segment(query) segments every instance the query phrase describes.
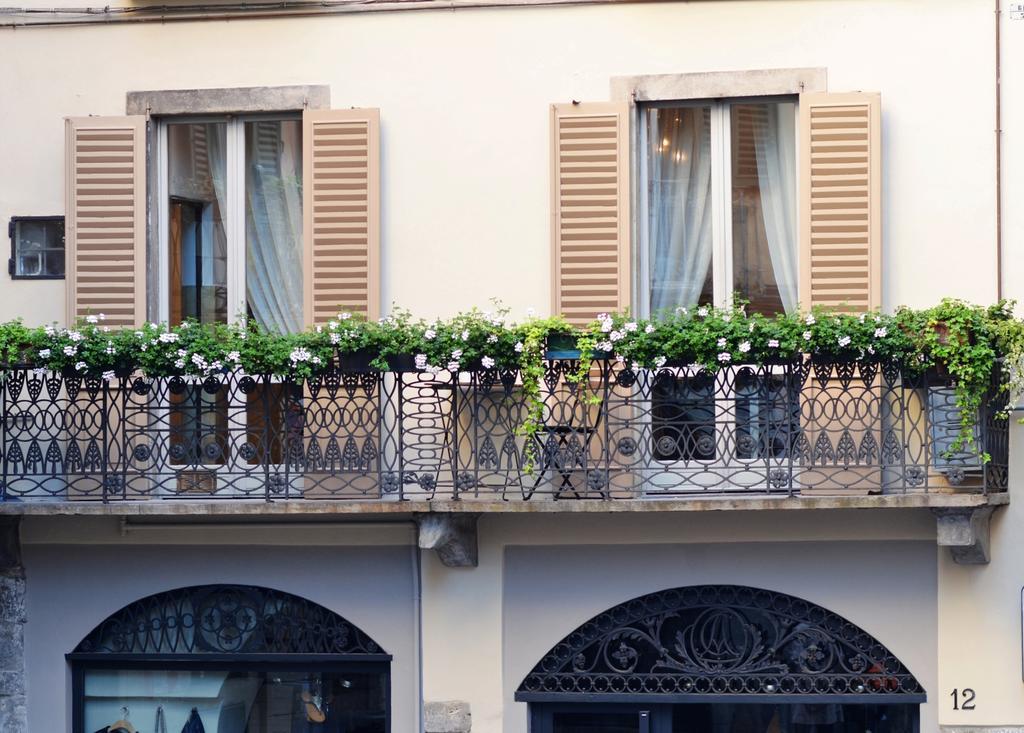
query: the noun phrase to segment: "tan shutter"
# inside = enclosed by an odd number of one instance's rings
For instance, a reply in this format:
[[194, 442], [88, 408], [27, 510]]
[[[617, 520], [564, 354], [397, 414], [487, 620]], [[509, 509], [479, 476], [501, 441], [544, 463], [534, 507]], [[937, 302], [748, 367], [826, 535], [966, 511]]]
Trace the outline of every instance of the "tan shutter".
[[146, 123], [145, 116], [68, 118], [66, 122], [66, 258], [67, 316], [69, 326], [84, 315], [104, 313], [108, 326], [131, 326], [140, 324], [146, 317]]
[[801, 262], [800, 296], [803, 307], [822, 306], [843, 311], [860, 312], [881, 307], [881, 154], [880, 95], [876, 93], [808, 93], [800, 96]]
[[340, 310], [362, 313], [372, 320], [380, 316], [380, 182], [379, 109], [356, 109], [352, 110], [307, 110], [303, 117], [304, 157], [304, 266], [305, 288], [304, 316], [307, 324], [322, 323], [336, 316]]
[[574, 103], [552, 105], [552, 156], [553, 312], [562, 314], [573, 324], [585, 324], [602, 312], [621, 310], [630, 306], [631, 274], [630, 257], [628, 105], [624, 103]]

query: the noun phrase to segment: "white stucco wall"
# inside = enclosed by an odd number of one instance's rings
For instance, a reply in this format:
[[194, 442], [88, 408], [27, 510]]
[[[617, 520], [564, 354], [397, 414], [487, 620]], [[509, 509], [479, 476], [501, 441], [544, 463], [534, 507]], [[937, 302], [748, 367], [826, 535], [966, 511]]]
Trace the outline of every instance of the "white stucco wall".
[[[573, 100], [607, 100], [611, 78], [623, 75], [796, 67], [825, 67], [830, 91], [879, 90], [883, 103], [884, 239], [885, 304], [929, 305], [945, 294], [989, 302], [994, 294], [994, 98], [992, 5], [982, 0], [936, 0], [923, 6], [916, 0], [768, 0], [349, 15], [298, 19], [0, 31], [0, 100], [21, 100], [0, 124], [0, 221], [12, 215], [62, 212], [63, 118], [70, 115], [123, 115], [128, 90], [318, 83], [330, 84], [333, 107], [372, 106], [382, 110], [383, 297], [429, 317], [500, 298], [520, 313], [531, 305], [544, 312], [550, 302], [549, 103]], [[59, 319], [64, 311], [60, 284], [15, 282], [0, 280], [0, 320], [20, 315], [33, 323]]]
[[125, 543], [119, 545], [26, 545], [24, 557], [27, 581], [27, 608], [29, 620], [24, 629], [29, 731], [71, 731], [71, 691], [69, 667], [64, 657], [101, 621], [127, 604], [151, 594], [180, 587], [213, 583], [230, 583], [260, 585], [292, 593], [321, 604], [358, 626], [392, 655], [392, 703], [393, 731], [415, 731], [419, 727], [417, 626], [413, 558], [409, 547], [263, 547], [259, 546], [143, 545]]
[[[1024, 568], [1020, 559], [1024, 556], [1024, 500], [1019, 493], [1024, 472], [1024, 426], [1014, 425], [1011, 429], [1010, 464], [1012, 502], [998, 511], [992, 520], [991, 563], [983, 566], [957, 566], [946, 553], [939, 553], [939, 685], [940, 723], [951, 725], [1024, 726], [1024, 652], [1022, 648], [1022, 593], [1024, 589]], [[969, 688], [976, 692], [975, 709], [954, 711], [951, 691]]]

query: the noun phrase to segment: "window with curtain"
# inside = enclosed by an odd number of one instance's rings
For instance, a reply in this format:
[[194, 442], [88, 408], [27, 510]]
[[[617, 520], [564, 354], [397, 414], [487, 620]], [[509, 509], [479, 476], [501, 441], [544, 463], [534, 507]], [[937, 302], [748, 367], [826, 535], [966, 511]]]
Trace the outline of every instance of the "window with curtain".
[[646, 310], [653, 314], [680, 307], [728, 304], [734, 294], [750, 302], [749, 310], [770, 315], [797, 309], [798, 299], [796, 196], [796, 104], [791, 100], [731, 101], [690, 104], [657, 104], [643, 110], [644, 167], [641, 216], [643, 272], [648, 273]]
[[[164, 223], [161, 234], [165, 271], [162, 299], [164, 318], [173, 325], [190, 318], [205, 323], [224, 323], [245, 319], [277, 333], [295, 333], [303, 328], [302, 209], [302, 123], [299, 117], [260, 117], [179, 118], [162, 123], [161, 149], [167, 174], [161, 185], [159, 216]], [[230, 448], [246, 434], [260, 434], [268, 425], [284, 425], [283, 407], [267, 415], [258, 400], [246, 413], [245, 426], [229, 426], [228, 405], [222, 392], [211, 396], [196, 385], [170, 397], [169, 437], [174, 464], [213, 467], [233, 460]], [[268, 403], [277, 406], [286, 405], [281, 384], [263, 385], [270, 393]], [[273, 455], [252, 457], [249, 461], [282, 461], [279, 449]]]
[[[656, 104], [642, 109], [640, 194], [641, 270], [647, 282], [637, 309], [655, 316], [682, 307], [725, 306], [737, 298], [747, 302], [748, 311], [771, 316], [799, 308], [796, 202], [796, 103], [789, 99], [770, 99]], [[783, 459], [799, 429], [799, 415], [786, 414], [785, 386], [780, 377], [740, 371], [735, 380], [662, 372], [652, 393], [652, 456], [658, 463]]]

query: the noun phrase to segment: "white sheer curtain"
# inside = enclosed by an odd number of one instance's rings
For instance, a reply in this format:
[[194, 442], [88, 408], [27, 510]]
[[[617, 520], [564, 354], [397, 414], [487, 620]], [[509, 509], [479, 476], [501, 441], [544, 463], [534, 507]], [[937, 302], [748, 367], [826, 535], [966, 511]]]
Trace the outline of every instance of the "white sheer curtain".
[[246, 123], [246, 292], [248, 305], [257, 322], [270, 330], [280, 333], [294, 333], [303, 328], [302, 215], [302, 188], [301, 124], [297, 121]]
[[763, 221], [773, 271], [785, 312], [794, 312], [798, 307], [798, 260], [796, 226], [796, 158], [795, 105], [791, 103], [765, 104], [764, 124], [754, 125], [758, 180]]
[[649, 233], [652, 312], [676, 307], [696, 305], [711, 267], [712, 253], [710, 114], [709, 108], [650, 109], [648, 116], [650, 142], [649, 175]]

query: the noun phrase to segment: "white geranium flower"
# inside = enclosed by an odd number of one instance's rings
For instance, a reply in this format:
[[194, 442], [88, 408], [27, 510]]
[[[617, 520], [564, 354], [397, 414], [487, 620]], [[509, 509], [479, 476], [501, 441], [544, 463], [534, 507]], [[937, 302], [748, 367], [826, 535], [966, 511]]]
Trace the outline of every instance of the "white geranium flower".
[[518, 353], [522, 353], [524, 348], [524, 346], [522, 342], [517, 342], [514, 347], [514, 350]]
[[811, 331], [804, 331], [802, 335], [804, 340], [806, 341], [810, 341], [812, 337], [812, 335]]
[[341, 336], [337, 333], [331, 333], [329, 337], [331, 345], [338, 345], [341, 340]]
[[461, 335], [461, 339], [464, 341], [468, 341], [469, 339], [470, 333], [468, 329], [462, 331]]
[[884, 327], [880, 327], [875, 330], [874, 333], [875, 338], [882, 338], [886, 337], [887, 333], [887, 329]]
[[840, 347], [846, 347], [851, 343], [852, 339], [849, 335], [843, 335], [838, 338], [838, 343]]
[[298, 347], [292, 351], [290, 355], [290, 360], [295, 364], [299, 362], [309, 361], [312, 355], [309, 350], [302, 347]]
[[769, 339], [767, 342], [768, 347], [771, 348], [778, 348], [780, 344], [778, 340], [776, 339]]
[[68, 331], [67, 335], [69, 339], [75, 342], [80, 342], [83, 338], [82, 334], [80, 332], [73, 330]]
[[85, 362], [83, 361], [78, 361], [75, 365], [75, 369], [80, 371], [84, 371], [85, 370], [87, 366]]
[[717, 358], [719, 362], [726, 363], [730, 362], [732, 358], [730, 352], [723, 352], [718, 354]]
[[808, 314], [805, 319], [806, 326], [807, 325], [813, 325], [817, 322], [813, 314]]
[[719, 338], [716, 343], [717, 343], [717, 347], [720, 349], [724, 349], [726, 347], [727, 341], [725, 338]]
[[311, 360], [313, 364], [317, 365], [321, 365], [323, 363], [322, 362], [321, 358], [317, 356], [313, 356]]
[[486, 369], [490, 369], [494, 368], [495, 364], [496, 363], [494, 359], [488, 356], [484, 356], [481, 360], [482, 366]]
[[66, 345], [63, 349], [63, 353], [67, 356], [77, 356], [77, 347], [69, 345]]
[[38, 351], [39, 358], [46, 359], [50, 358], [51, 354], [51, 350], [48, 348]]
[[647, 324], [644, 329], [644, 332], [647, 334], [653, 333], [655, 331], [655, 327], [651, 324]]
[[86, 322], [90, 324], [94, 324], [98, 323], [99, 320], [97, 316], [93, 315], [87, 315], [85, 318]]
[[487, 339], [487, 343], [491, 344], [496, 343], [499, 341], [498, 336], [495, 334], [490, 334]]
[[601, 320], [601, 332], [607, 333], [613, 330], [613, 321], [610, 319]]
[[343, 321], [345, 320], [349, 320], [351, 317], [351, 313], [347, 312], [343, 312], [339, 314], [339, 319]]
[[702, 318], [709, 316], [709, 309], [705, 306], [701, 306], [697, 311], [697, 315]]
[[627, 332], [634, 332], [638, 330], [638, 324], [635, 322], [628, 322], [623, 325], [623, 330]]
[[611, 341], [604, 341], [597, 344], [596, 348], [602, 351], [609, 352], [613, 351], [614, 347]]
[[133, 335], [137, 338], [140, 339], [144, 338], [145, 336], [144, 332], [140, 330], [136, 330]]
[[876, 354], [875, 353], [875, 349], [873, 347], [869, 345], [867, 348], [867, 352], [872, 355]]
[[460, 361], [451, 360], [447, 365], [447, 370], [453, 373], [458, 372], [460, 368]]
[[165, 332], [160, 334], [158, 338], [160, 342], [165, 343], [174, 343], [178, 341], [179, 337], [177, 333], [169, 332]]
[[726, 323], [730, 322], [732, 317], [731, 314], [725, 313], [722, 317], [723, 321], [728, 322]]
[[662, 368], [667, 362], [667, 358], [664, 356], [658, 356], [654, 361], [656, 368]]
[[415, 366], [418, 370], [422, 370], [426, 369], [427, 365], [427, 356], [423, 353], [415, 355], [414, 361]]
[[464, 351], [460, 349], [456, 349], [451, 352], [451, 357], [456, 360], [461, 359]]
[[624, 332], [612, 330], [609, 334], [609, 339], [613, 342], [620, 341], [624, 336]]
[[236, 362], [236, 363], [240, 361], [240, 351], [232, 351], [227, 354], [226, 358], [230, 361]]
[[436, 332], [432, 329], [427, 329], [424, 333], [424, 338], [427, 340], [433, 340], [436, 336]]
[[45, 334], [50, 337], [54, 336], [55, 332], [56, 332], [55, 329], [52, 325], [48, 325], [44, 327]]
[[739, 344], [739, 351], [743, 353], [748, 353], [751, 349], [751, 345], [749, 341], [744, 341]]
[[183, 369], [185, 365], [185, 361], [182, 359], [178, 359], [174, 362], [174, 366], [178, 369]]

